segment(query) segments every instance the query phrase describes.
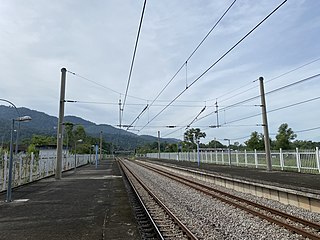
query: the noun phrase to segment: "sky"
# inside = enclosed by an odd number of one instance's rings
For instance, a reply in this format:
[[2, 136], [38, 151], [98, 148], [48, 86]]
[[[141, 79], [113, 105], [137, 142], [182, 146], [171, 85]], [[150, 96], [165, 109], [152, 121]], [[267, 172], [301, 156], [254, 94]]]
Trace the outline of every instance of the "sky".
[[[320, 14], [320, 0], [289, 0], [231, 51], [218, 61], [231, 48], [282, 2], [277, 0], [237, 0], [189, 60], [191, 54], [234, 0], [219, 1], [215, 0], [173, 0], [147, 1], [125, 104], [119, 114], [119, 99], [123, 103], [129, 78], [129, 72], [144, 1], [130, 0], [62, 0], [53, 1], [41, 0], [0, 0], [0, 98], [7, 99], [19, 107], [25, 107], [58, 117], [61, 71], [64, 66], [68, 71], [66, 77], [66, 100], [78, 101], [65, 104], [65, 115], [74, 115], [99, 124], [119, 125], [119, 115], [122, 115], [121, 124], [133, 125], [128, 129], [136, 134], [156, 136], [158, 131], [165, 137], [182, 139], [187, 126], [200, 128], [208, 136], [200, 142], [207, 143], [215, 138], [225, 144], [225, 139], [242, 143], [247, 140], [253, 131], [263, 133], [260, 100], [259, 76], [264, 78], [270, 137], [274, 139], [280, 125], [286, 122], [297, 135], [298, 140], [320, 141], [319, 102], [320, 72]], [[204, 111], [195, 119], [205, 106]], [[148, 104], [147, 109], [139, 116]]]

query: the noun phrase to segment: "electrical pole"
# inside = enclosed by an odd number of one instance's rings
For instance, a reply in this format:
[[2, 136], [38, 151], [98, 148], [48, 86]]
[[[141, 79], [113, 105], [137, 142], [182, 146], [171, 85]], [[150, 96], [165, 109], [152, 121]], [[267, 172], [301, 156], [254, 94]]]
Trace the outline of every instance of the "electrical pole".
[[219, 120], [218, 107], [217, 99], [216, 98], [215, 108], [216, 106], [216, 111], [215, 111], [217, 115], [217, 128], [219, 128]]
[[100, 163], [102, 160], [102, 133], [103, 133], [101, 130], [100, 135]]
[[122, 125], [120, 124], [122, 124], [121, 117], [121, 99], [119, 99], [119, 124], [120, 130]]
[[270, 149], [270, 142], [268, 126], [267, 118], [266, 105], [265, 95], [264, 88], [263, 77], [259, 77], [260, 85], [261, 102], [262, 112], [262, 117], [264, 132], [265, 151], [266, 155], [267, 170], [270, 171], [272, 170], [271, 156]]
[[160, 159], [160, 131], [158, 131], [158, 159]]
[[63, 130], [64, 112], [65, 94], [66, 74], [66, 68], [62, 68], [61, 71], [61, 86], [60, 93], [59, 112], [59, 116], [57, 129], [57, 155], [56, 166], [55, 179], [61, 179], [62, 171], [62, 158], [63, 138]]

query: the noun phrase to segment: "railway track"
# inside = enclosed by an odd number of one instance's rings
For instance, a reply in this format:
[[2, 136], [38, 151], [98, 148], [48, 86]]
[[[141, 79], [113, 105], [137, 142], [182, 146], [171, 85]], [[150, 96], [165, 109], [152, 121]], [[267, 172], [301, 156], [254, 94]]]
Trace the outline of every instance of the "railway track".
[[150, 170], [186, 185], [192, 188], [202, 192], [230, 205], [232, 205], [270, 222], [278, 225], [309, 239], [320, 239], [320, 224], [312, 222], [306, 220], [266, 206], [251, 201], [214, 188], [212, 187], [186, 177], [176, 175], [167, 171], [165, 171], [153, 165], [137, 162], [137, 164]]
[[122, 169], [127, 178], [137, 195], [144, 207], [144, 209], [149, 217], [151, 224], [152, 222], [153, 227], [157, 233], [157, 239], [173, 239], [177, 240], [182, 239], [196, 240], [198, 239], [179, 219], [174, 213], [169, 210], [166, 206], [143, 182], [124, 162], [120, 160], [119, 162]]

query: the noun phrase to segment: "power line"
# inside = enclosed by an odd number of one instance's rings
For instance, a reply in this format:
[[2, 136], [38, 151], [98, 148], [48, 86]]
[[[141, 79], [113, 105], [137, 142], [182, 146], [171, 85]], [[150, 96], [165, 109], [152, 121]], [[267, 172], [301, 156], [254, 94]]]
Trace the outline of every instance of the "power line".
[[[221, 21], [223, 18], [228, 12], [234, 4], [235, 4], [236, 0], [234, 0], [231, 4], [223, 14], [217, 21], [209, 31], [206, 35], [197, 46], [182, 65], [168, 82], [162, 89], [156, 97], [151, 103], [149, 106], [150, 108], [153, 104], [159, 97], [169, 85], [175, 78], [178, 74], [183, 68], [185, 65], [187, 68], [187, 64], [188, 62], [200, 47], [203, 43], [208, 37], [211, 33]], [[187, 84], [186, 86], [186, 90], [188, 88]], [[187, 72], [186, 75], [187, 77]]]
[[128, 92], [129, 86], [131, 79], [133, 67], [135, 59], [138, 43], [140, 35], [140, 33], [142, 25], [144, 15], [146, 4], [147, 1], [145, 0], [144, 2], [142, 11], [140, 21], [137, 35], [135, 45], [132, 59], [130, 68], [129, 75], [126, 88], [124, 99], [122, 107], [122, 114], [123, 116], [123, 112], [126, 102], [126, 100]]
[[[126, 130], [127, 130], [131, 127], [133, 126], [133, 125], [140, 117], [147, 109], [149, 105], [147, 104], [145, 107], [140, 113], [132, 122], [127, 128]], [[120, 127], [121, 129], [121, 126]]]
[[[264, 82], [267, 83], [268, 83], [284, 76], [291, 73], [296, 71], [311, 64], [316, 62], [320, 60], [320, 58], [318, 58], [304, 64], [293, 69], [281, 74], [266, 81]], [[220, 103], [231, 99], [242, 94], [247, 92], [251, 90], [256, 88], [256, 86], [253, 86], [241, 92], [231, 96], [225, 99], [219, 100]], [[238, 90], [250, 85], [256, 81], [256, 80], [253, 81], [243, 86], [226, 93], [226, 94], [221, 95], [218, 99], [222, 97], [226, 96], [233, 92], [238, 91]], [[208, 101], [210, 101], [209, 99]]]
[[264, 82], [267, 83], [268, 83], [277, 79], [286, 75], [302, 68], [311, 64], [320, 60], [320, 58], [318, 58], [316, 59], [311, 61], [298, 67], [284, 73], [268, 80]]
[[293, 131], [296, 133], [300, 133], [304, 132], [313, 131], [319, 129], [320, 129], [320, 125], [319, 127], [316, 127], [302, 130], [297, 131]]
[[[267, 113], [269, 113], [281, 110], [292, 107], [306, 103], [313, 101], [318, 100], [320, 99], [320, 97], [316, 97], [306, 100], [295, 103], [281, 107], [267, 111]], [[262, 115], [261, 114], [260, 112], [259, 114], [255, 114], [250, 116], [245, 117], [235, 120], [226, 123], [224, 124], [228, 124], [240, 121], [254, 117]]]
[[187, 130], [197, 119], [204, 111], [205, 111], [206, 107], [205, 105], [203, 108], [196, 116], [186, 127]]
[[[279, 5], [270, 13], [253, 28], [246, 34], [235, 44], [227, 51], [217, 60], [210, 66], [188, 86], [189, 87], [185, 89], [181, 92], [169, 103], [144, 126], [146, 126], [156, 118], [165, 110], [175, 101], [185, 92], [193, 85], [199, 80], [207, 73], [218, 63], [227, 55], [232, 51], [245, 39], [254, 31], [264, 22], [273, 14], [283, 5], [288, 1], [286, 0]], [[144, 127], [140, 130], [140, 131], [144, 129]]]
[[[122, 95], [124, 94], [115, 90], [105, 86], [106, 85], [102, 85], [102, 84], [92, 80], [88, 78], [71, 71], [67, 70], [67, 72], [82, 79], [83, 79], [96, 85], [103, 88], [120, 95]], [[140, 100], [146, 101], [147, 100], [139, 97], [137, 97], [128, 95], [128, 97], [129, 97]]]
[[286, 88], [291, 87], [304, 82], [311, 80], [320, 76], [320, 74], [316, 74], [312, 76], [311, 76], [296, 82], [292, 83], [276, 89], [269, 92], [267, 93], [270, 94], [271, 94], [282, 90]]
[[[72, 100], [65, 100], [65, 102], [72, 103], [89, 104], [93, 104], [110, 105], [119, 105], [119, 102], [106, 102], [90, 101]], [[191, 108], [202, 107], [202, 105], [196, 105], [178, 104], [174, 104], [170, 106], [172, 107], [187, 108]], [[132, 103], [128, 103], [125, 105], [136, 106], [144, 106], [147, 104]], [[161, 107], [166, 106], [165, 104], [156, 104], [153, 106]], [[208, 107], [210, 107], [209, 105]]]
[[[269, 95], [285, 89], [296, 85], [299, 84], [304, 83], [304, 82], [312, 80], [320, 76], [320, 74], [316, 74], [311, 76], [295, 82], [283, 86], [273, 90], [266, 93], [266, 95]], [[244, 103], [249, 102], [260, 97], [260, 95], [252, 97], [249, 98], [236, 103], [225, 107], [217, 111], [220, 111], [228, 109], [239, 105]]]

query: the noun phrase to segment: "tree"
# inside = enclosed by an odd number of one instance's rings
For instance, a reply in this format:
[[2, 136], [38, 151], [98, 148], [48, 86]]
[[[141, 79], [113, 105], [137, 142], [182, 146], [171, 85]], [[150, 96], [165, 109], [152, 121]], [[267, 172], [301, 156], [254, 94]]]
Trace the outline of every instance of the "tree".
[[220, 142], [216, 140], [212, 140], [208, 143], [208, 147], [211, 148], [225, 148], [225, 146]]
[[56, 143], [56, 138], [52, 136], [38, 135], [33, 135], [31, 139], [31, 144], [36, 145], [34, 146], [49, 145], [55, 145]]
[[255, 131], [251, 133], [250, 139], [245, 142], [246, 145], [249, 150], [255, 150], [253, 149], [259, 150], [263, 150], [265, 149], [264, 144], [264, 135]]
[[75, 137], [74, 141], [76, 141], [80, 139], [82, 139], [84, 142], [86, 139], [86, 133], [84, 127], [81, 125], [79, 125], [73, 132], [74, 137]]
[[204, 138], [206, 137], [206, 133], [205, 132], [201, 132], [199, 128], [192, 128], [188, 130], [184, 133], [184, 140], [187, 146], [187, 149], [191, 148], [195, 148], [195, 139], [197, 142], [200, 138]]
[[188, 130], [184, 133], [184, 140], [188, 142], [195, 143], [194, 139], [195, 140], [199, 140], [200, 138], [204, 138], [206, 137], [206, 133], [205, 132], [201, 132], [199, 128], [192, 128]]
[[293, 131], [291, 128], [289, 128], [287, 123], [284, 123], [280, 125], [278, 129], [278, 133], [276, 136], [276, 143], [275, 145], [276, 149], [282, 148], [283, 149], [288, 149], [292, 148], [291, 140], [294, 140], [297, 136]]

